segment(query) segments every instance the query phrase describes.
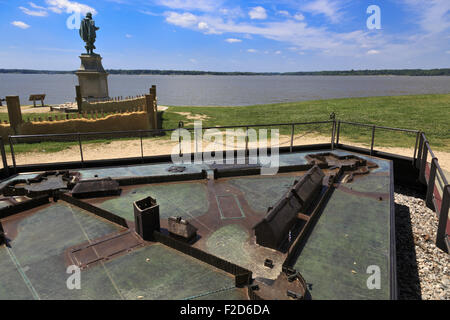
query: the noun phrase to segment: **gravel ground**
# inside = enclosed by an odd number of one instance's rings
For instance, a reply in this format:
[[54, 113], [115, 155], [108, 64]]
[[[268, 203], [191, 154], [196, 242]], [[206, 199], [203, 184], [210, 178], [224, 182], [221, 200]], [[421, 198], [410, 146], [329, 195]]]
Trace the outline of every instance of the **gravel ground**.
[[397, 273], [398, 289], [399, 293], [398, 298], [402, 300], [418, 299], [429, 300], [450, 300], [450, 256], [435, 246], [435, 242], [438, 220], [436, 214], [431, 210], [426, 207], [423, 196], [411, 190], [396, 186], [395, 191], [396, 215], [396, 227]]

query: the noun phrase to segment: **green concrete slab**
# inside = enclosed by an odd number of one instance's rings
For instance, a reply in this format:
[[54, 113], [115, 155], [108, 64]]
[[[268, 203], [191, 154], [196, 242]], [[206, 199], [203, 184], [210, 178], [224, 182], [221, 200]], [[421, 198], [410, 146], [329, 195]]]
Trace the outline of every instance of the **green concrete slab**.
[[18, 234], [16, 238], [11, 241], [11, 247], [21, 263], [24, 265], [35, 262], [39, 260], [44, 260], [53, 255], [61, 254], [67, 248], [83, 242], [97, 238], [120, 230], [116, 225], [101, 219], [79, 208], [61, 201], [51, 205], [20, 221], [18, 228]]
[[194, 182], [186, 183], [171, 183], [155, 185], [149, 185], [137, 187], [122, 193], [120, 197], [115, 198], [96, 205], [104, 209], [114, 213], [130, 221], [134, 221], [133, 202], [150, 196], [156, 199], [160, 207], [160, 218], [163, 219], [173, 216], [182, 216], [188, 218], [200, 216], [207, 212], [209, 204], [207, 196], [207, 190], [205, 184]]
[[[379, 200], [347, 193], [337, 189], [333, 193], [327, 205], [314, 228], [294, 267], [300, 271], [311, 288], [310, 292], [313, 299], [390, 299], [390, 293], [390, 204], [391, 199]], [[368, 267], [376, 264], [380, 269], [381, 288], [370, 290], [367, 286], [367, 280], [370, 275], [366, 273]], [[384, 184], [383, 192], [390, 192], [390, 186]], [[363, 188], [365, 182], [357, 186]]]
[[9, 249], [5, 246], [0, 246], [0, 300], [29, 300], [33, 299], [33, 294], [29, 289], [24, 281], [20, 271], [16, 267], [13, 261], [10, 256]]
[[[121, 295], [125, 299], [189, 299], [206, 297], [212, 293], [235, 289], [234, 277], [222, 271], [200, 261], [160, 244], [156, 244], [135, 251], [125, 256], [109, 261], [105, 265]], [[232, 290], [228, 295], [232, 298], [237, 296]]]
[[360, 192], [381, 193], [388, 193], [390, 184], [390, 175], [379, 176], [369, 175], [363, 175], [365, 176], [360, 176], [356, 178], [352, 182], [345, 185], [346, 187], [350, 188], [354, 191]]
[[251, 254], [244, 245], [250, 235], [248, 231], [243, 226], [236, 224], [229, 224], [217, 230], [208, 237], [206, 244], [207, 252], [226, 260], [241, 265], [245, 265], [249, 263], [251, 258]]
[[[34, 299], [113, 299], [118, 297], [113, 286], [108, 283], [108, 278], [105, 272], [100, 267], [85, 274], [81, 290], [68, 290], [66, 283], [68, 276], [64, 256], [64, 252], [66, 248], [118, 231], [119, 227], [106, 221], [93, 216], [85, 211], [62, 202], [58, 202], [39, 210], [35, 213], [19, 221], [17, 227], [17, 236], [9, 242], [11, 249], [6, 249], [10, 260], [14, 268], [7, 273], [7, 286], [22, 288], [24, 283]], [[8, 299], [12, 293], [0, 289], [0, 299]], [[0, 287], [4, 286], [4, 279], [0, 279]], [[2, 222], [7, 225], [10, 221]], [[18, 272], [22, 277], [17, 277]]]

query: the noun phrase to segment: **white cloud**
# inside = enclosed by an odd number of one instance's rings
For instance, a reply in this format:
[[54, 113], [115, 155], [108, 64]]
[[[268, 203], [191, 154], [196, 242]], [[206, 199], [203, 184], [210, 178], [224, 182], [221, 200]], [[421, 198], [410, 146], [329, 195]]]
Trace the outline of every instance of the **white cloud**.
[[209, 27], [207, 23], [202, 21], [203, 22], [199, 22], [198, 24], [198, 28], [201, 30], [205, 30], [209, 29]]
[[372, 49], [372, 50], [367, 51], [367, 54], [370, 55], [375, 55], [380, 53], [380, 51]]
[[241, 18], [246, 16], [245, 14], [240, 7], [236, 7], [234, 8], [221, 8], [219, 11], [221, 14], [229, 18]]
[[144, 14], [152, 16], [159, 16], [160, 14], [155, 13], [151, 11], [145, 10], [140, 10], [139, 12], [143, 14]]
[[67, 13], [71, 13], [78, 12], [84, 14], [88, 13], [86, 12], [91, 12], [94, 16], [98, 12], [93, 8], [87, 5], [79, 3], [74, 1], [64, 0], [46, 0], [46, 3], [50, 6], [49, 9], [54, 12], [59, 14], [65, 11]]
[[130, 34], [126, 34], [125, 37], [127, 38], [131, 38], [134, 37]]
[[208, 12], [213, 11], [220, 7], [223, 1], [213, 0], [159, 0], [158, 3], [162, 5], [172, 9], [195, 10]]
[[409, 9], [413, 11], [419, 15], [419, 19], [416, 19], [417, 23], [421, 26], [424, 31], [431, 33], [437, 33], [442, 32], [450, 28], [450, 0], [432, 0], [426, 1], [420, 0], [403, 0]]
[[302, 10], [314, 14], [322, 14], [328, 17], [331, 21], [331, 22], [335, 23], [339, 22], [341, 16], [340, 9], [341, 9], [339, 4], [337, 1], [329, 0], [315, 0], [308, 3], [302, 7]]
[[[290, 18], [277, 21], [259, 21], [236, 19], [224, 17], [217, 9], [217, 13], [205, 13], [197, 15], [190, 13], [183, 14], [175, 12], [167, 13], [166, 22], [205, 33], [224, 34], [229, 34], [231, 39], [239, 38], [248, 39], [259, 37], [288, 44], [291, 50], [302, 55], [306, 54], [315, 55], [322, 59], [329, 57], [336, 57], [349, 58], [353, 61], [370, 57], [391, 66], [405, 66], [405, 61], [412, 65], [412, 61], [423, 61], [425, 57], [440, 54], [449, 50], [448, 41], [443, 44], [443, 39], [449, 36], [445, 34], [436, 35], [413, 33], [406, 35], [402, 33], [375, 33], [365, 29], [346, 32], [337, 32], [326, 24], [310, 26], [305, 20], [301, 21]], [[199, 22], [204, 22], [209, 28], [202, 31], [199, 27]], [[340, 10], [336, 9], [329, 12], [336, 12], [340, 14]], [[255, 53], [255, 49], [244, 50]], [[303, 6], [297, 9], [303, 11]], [[389, 56], [389, 62], [385, 58]]]
[[18, 8], [24, 13], [31, 16], [44, 17], [48, 15], [48, 12], [45, 10], [31, 10], [25, 7], [21, 6]]
[[262, 6], [258, 6], [253, 8], [249, 11], [249, 15], [251, 19], [258, 19], [263, 20], [267, 18], [267, 14], [265, 8], [261, 7]]
[[57, 7], [49, 7], [49, 11], [50, 10], [55, 13], [59, 14], [63, 13], [63, 10]]
[[30, 27], [31, 26], [21, 21], [14, 21], [12, 22], [11, 23], [11, 24], [17, 27], [22, 29], [26, 29]]
[[303, 14], [299, 13], [298, 13], [294, 15], [294, 19], [298, 21], [303, 21], [305, 18]]
[[233, 38], [229, 38], [225, 40], [226, 42], [231, 43], [239, 43], [243, 41], [240, 39]]
[[288, 11], [284, 10], [280, 10], [276, 12], [278, 13], [276, 14], [282, 15], [288, 17], [290, 16], [290, 13]]
[[190, 27], [194, 26], [197, 22], [197, 20], [198, 20], [196, 16], [192, 14], [187, 12], [182, 14], [180, 14], [176, 12], [169, 12], [167, 13], [166, 14], [166, 20], [167, 22], [178, 26], [185, 27]]
[[282, 53], [282, 51], [278, 50], [274, 53], [278, 55]]
[[43, 10], [47, 10], [47, 8], [40, 6], [39, 6], [32, 2], [28, 2], [28, 3], [30, 6], [31, 7], [35, 9]]
[[255, 53], [258, 51], [255, 49], [248, 49], [247, 52], [251, 53]]

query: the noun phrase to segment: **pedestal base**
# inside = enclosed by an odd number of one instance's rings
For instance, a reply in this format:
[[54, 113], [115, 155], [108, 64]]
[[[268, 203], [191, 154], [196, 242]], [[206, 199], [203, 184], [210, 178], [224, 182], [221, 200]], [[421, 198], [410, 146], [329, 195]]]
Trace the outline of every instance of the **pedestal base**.
[[103, 68], [101, 61], [102, 60], [101, 56], [96, 54], [92, 55], [82, 54], [80, 57], [81, 61], [81, 65], [79, 70], [75, 73], [78, 77], [81, 93], [82, 98], [87, 100], [96, 99], [109, 99], [108, 83], [107, 79], [108, 75]]

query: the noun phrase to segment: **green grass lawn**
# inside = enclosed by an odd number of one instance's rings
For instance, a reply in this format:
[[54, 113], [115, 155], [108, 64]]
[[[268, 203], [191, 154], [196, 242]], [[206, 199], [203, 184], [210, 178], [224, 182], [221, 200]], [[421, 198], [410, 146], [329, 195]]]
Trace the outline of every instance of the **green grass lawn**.
[[[357, 122], [382, 126], [422, 130], [429, 140], [433, 150], [450, 151], [450, 94], [416, 95], [388, 97], [352, 98], [322, 100], [239, 107], [194, 107], [172, 106], [162, 113], [162, 123], [163, 129], [178, 128], [178, 121], [183, 121], [186, 127], [192, 127], [194, 120], [188, 119], [186, 115], [178, 114], [187, 112], [193, 115], [204, 116], [203, 127], [216, 126], [279, 123], [304, 122], [329, 120], [330, 113], [334, 112], [338, 120]], [[397, 133], [378, 129], [375, 134], [375, 146], [414, 147], [416, 135], [412, 134]], [[45, 142], [37, 144], [24, 144], [15, 146], [15, 152], [56, 152], [77, 144], [76, 140], [73, 142]], [[340, 133], [342, 142], [352, 141], [370, 145], [371, 129], [346, 125], [342, 125]], [[330, 136], [331, 130], [331, 124], [321, 125], [299, 126], [294, 133], [314, 132], [323, 135]], [[280, 134], [291, 134], [291, 126], [280, 127]], [[104, 139], [90, 140], [88, 143], [108, 143], [108, 139]], [[24, 118], [29, 117], [38, 117], [39, 114], [24, 114]], [[1, 121], [8, 114], [0, 114]], [[40, 115], [42, 117], [56, 113]], [[121, 138], [125, 139], [137, 139], [135, 138]], [[166, 139], [171, 137], [167, 134]]]
[[[321, 100], [242, 107], [171, 107], [163, 113], [163, 128], [174, 128], [178, 126], [178, 122], [193, 123], [184, 116], [175, 112], [189, 112], [195, 115], [201, 115], [209, 117], [203, 121], [203, 126], [257, 124], [319, 121], [328, 120], [330, 114], [334, 111], [338, 120], [357, 122], [382, 126], [422, 130], [430, 141], [432, 148], [439, 150], [450, 151], [450, 94], [418, 95], [337, 99]], [[376, 133], [376, 143], [385, 146], [408, 147], [415, 144], [415, 135], [397, 134], [379, 129]], [[341, 137], [347, 138], [352, 141], [369, 143], [371, 136], [371, 129], [342, 125], [341, 130]], [[330, 125], [323, 126], [312, 126], [318, 133], [330, 135]], [[290, 134], [290, 127], [280, 129], [280, 134]], [[310, 125], [307, 130], [312, 130]]]

